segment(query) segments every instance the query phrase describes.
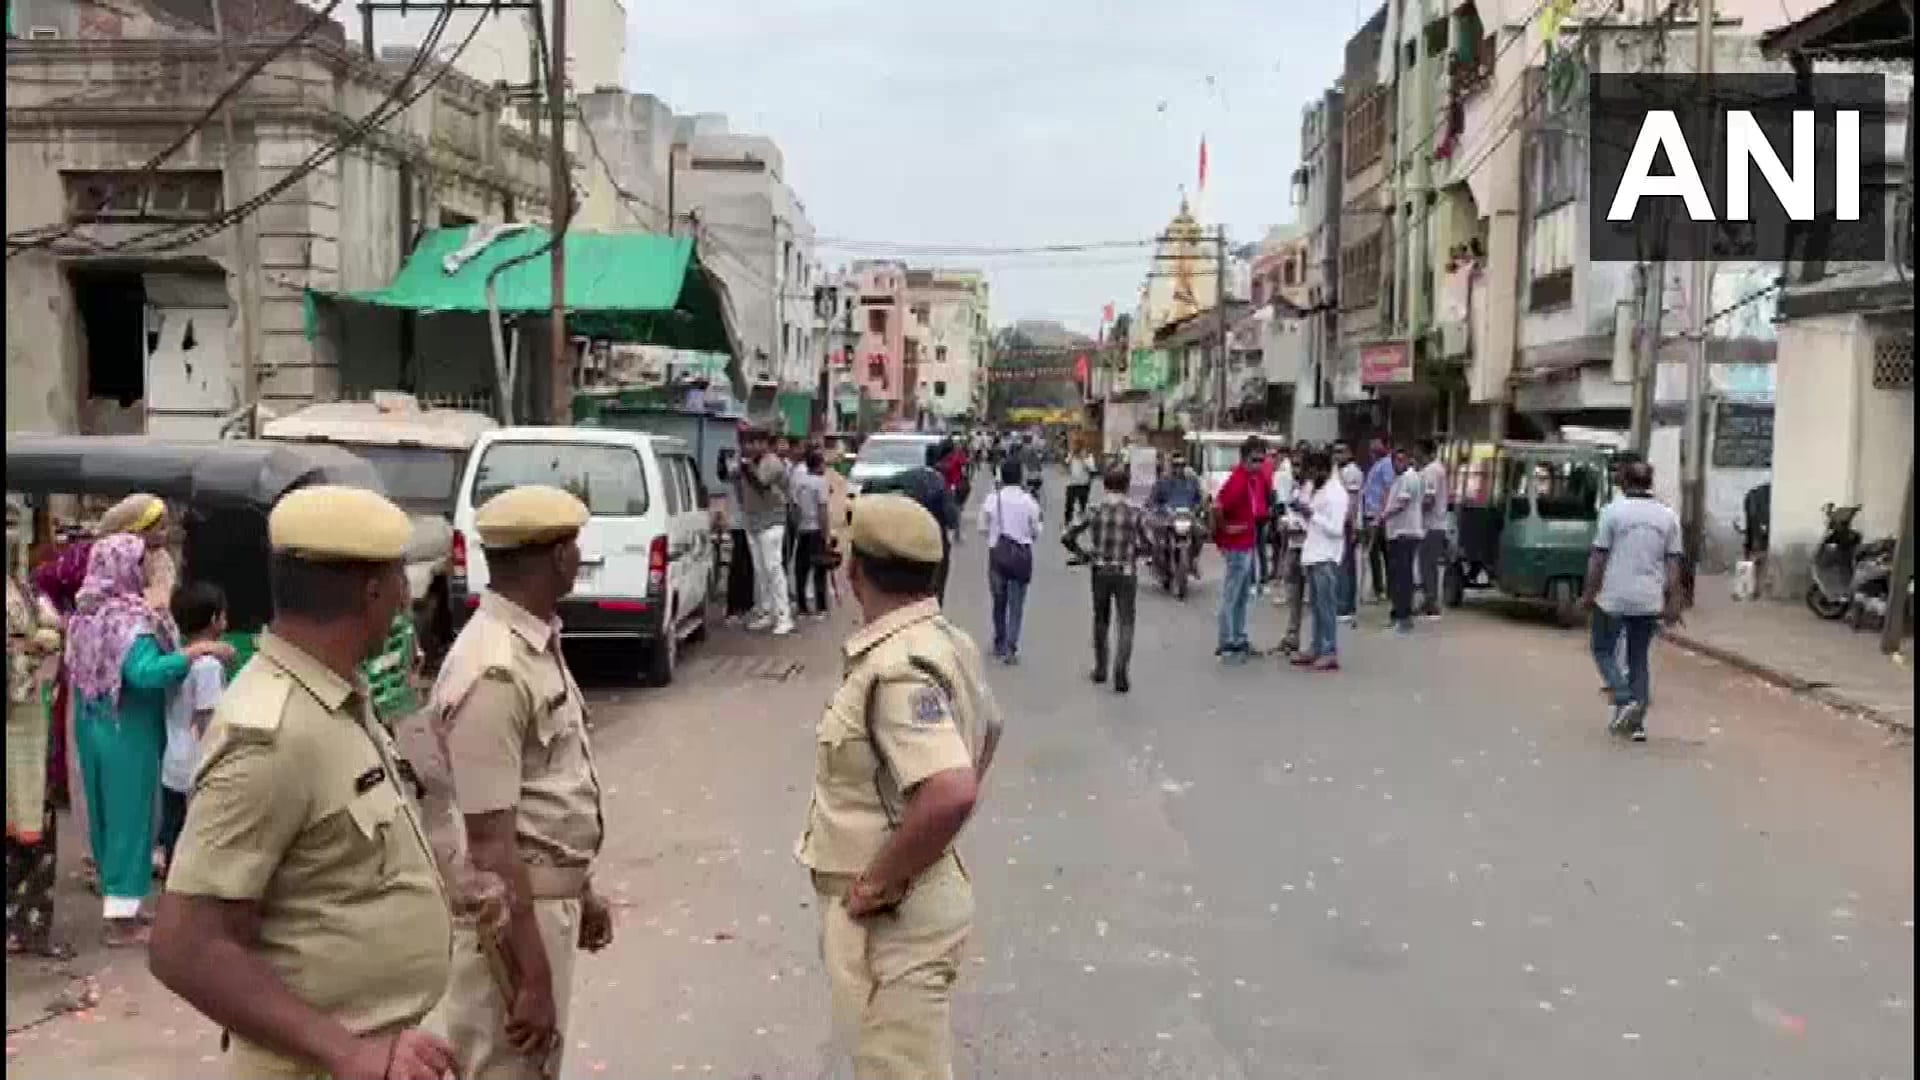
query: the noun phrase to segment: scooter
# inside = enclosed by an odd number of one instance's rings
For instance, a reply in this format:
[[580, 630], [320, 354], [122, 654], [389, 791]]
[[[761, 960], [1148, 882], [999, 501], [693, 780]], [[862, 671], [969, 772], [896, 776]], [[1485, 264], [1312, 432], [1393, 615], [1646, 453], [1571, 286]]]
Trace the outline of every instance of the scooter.
[[1829, 502], [1821, 508], [1827, 520], [1827, 530], [1813, 557], [1806, 602], [1811, 611], [1823, 619], [1838, 620], [1848, 613], [1854, 593], [1854, 572], [1863, 537], [1852, 524], [1861, 506], [1837, 506]]
[[1896, 542], [1891, 538], [1884, 538], [1862, 545], [1856, 554], [1852, 578], [1852, 587], [1847, 616], [1848, 625], [1856, 631], [1863, 631], [1883, 625], [1887, 610]]

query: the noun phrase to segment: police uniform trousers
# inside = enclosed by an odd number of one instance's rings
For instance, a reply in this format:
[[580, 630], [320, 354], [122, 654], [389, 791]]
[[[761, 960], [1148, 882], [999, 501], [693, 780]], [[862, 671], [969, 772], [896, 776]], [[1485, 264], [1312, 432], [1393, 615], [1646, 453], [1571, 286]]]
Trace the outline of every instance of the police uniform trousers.
[[952, 989], [958, 975], [962, 950], [971, 930], [974, 906], [970, 883], [957, 857], [950, 851], [918, 878], [896, 911], [854, 920], [840, 901], [853, 880], [853, 875], [814, 873], [822, 914], [822, 953], [831, 988], [835, 1060], [851, 1055], [856, 1080], [949, 1080], [953, 1075]]
[[[223, 1062], [223, 1075], [229, 1080], [331, 1080], [330, 1075], [318, 1065], [294, 1058], [231, 1034], [227, 1038]], [[400, 1025], [370, 1034], [376, 1035], [395, 1035], [409, 1025]]]
[[531, 1058], [516, 1051], [508, 1042], [506, 1031], [511, 1005], [497, 982], [474, 925], [466, 922], [455, 923], [448, 990], [423, 1026], [452, 1045], [461, 1080], [535, 1080], [559, 1077], [567, 1029], [575, 957], [581, 921], [581, 901], [576, 897], [565, 899], [534, 899], [534, 911], [550, 969], [560, 1043], [554, 1052]]

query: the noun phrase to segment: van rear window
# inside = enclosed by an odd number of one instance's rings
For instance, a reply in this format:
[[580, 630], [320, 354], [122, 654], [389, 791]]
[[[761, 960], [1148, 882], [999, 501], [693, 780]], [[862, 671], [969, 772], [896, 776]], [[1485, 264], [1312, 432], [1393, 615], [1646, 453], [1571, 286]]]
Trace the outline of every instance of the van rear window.
[[476, 471], [471, 501], [476, 508], [493, 496], [517, 486], [537, 484], [559, 487], [576, 495], [596, 516], [638, 516], [646, 513], [650, 502], [644, 467], [636, 449], [583, 442], [494, 442], [485, 449]]

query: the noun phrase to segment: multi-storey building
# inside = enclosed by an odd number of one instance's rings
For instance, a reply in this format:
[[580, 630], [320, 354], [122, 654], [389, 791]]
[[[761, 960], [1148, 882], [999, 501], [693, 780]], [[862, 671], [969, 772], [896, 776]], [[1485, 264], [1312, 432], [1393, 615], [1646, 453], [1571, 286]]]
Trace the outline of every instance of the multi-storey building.
[[1394, 234], [1390, 224], [1394, 202], [1391, 182], [1393, 100], [1389, 74], [1383, 75], [1382, 44], [1389, 9], [1384, 5], [1347, 41], [1341, 83], [1341, 216], [1337, 290], [1339, 361], [1333, 382], [1342, 435], [1351, 440], [1363, 438], [1385, 424], [1386, 410], [1374, 406], [1380, 387], [1411, 380], [1411, 362], [1402, 343], [1393, 338], [1392, 298]]
[[916, 398], [920, 422], [949, 423], [963, 416], [980, 416], [984, 390], [983, 370], [987, 367], [990, 342], [988, 287], [984, 275], [976, 271], [950, 270], [908, 270], [908, 320], [906, 334], [917, 359]]
[[771, 392], [786, 430], [803, 434], [810, 423], [825, 349], [815, 327], [814, 288], [819, 278], [814, 252], [814, 232], [804, 206], [785, 179], [783, 153], [770, 137], [730, 133], [723, 116], [707, 114], [679, 119], [672, 149], [669, 198], [674, 221], [697, 237], [704, 259], [726, 285], [742, 352], [741, 363], [757, 401]]
[[1336, 300], [1342, 223], [1342, 153], [1343, 91], [1337, 84], [1303, 108], [1300, 132], [1300, 162], [1292, 179], [1299, 231], [1305, 245], [1301, 287], [1292, 299], [1304, 314], [1300, 317], [1303, 352], [1295, 384], [1291, 429], [1295, 438], [1333, 439], [1337, 432], [1334, 379], [1338, 365], [1339, 323]]
[[855, 308], [852, 315], [856, 338], [851, 363], [853, 379], [872, 413], [860, 420], [864, 429], [877, 419], [892, 421], [911, 419], [914, 402], [911, 365], [906, 360], [907, 286], [908, 269], [904, 263], [892, 261], [864, 261], [855, 263], [850, 272]]

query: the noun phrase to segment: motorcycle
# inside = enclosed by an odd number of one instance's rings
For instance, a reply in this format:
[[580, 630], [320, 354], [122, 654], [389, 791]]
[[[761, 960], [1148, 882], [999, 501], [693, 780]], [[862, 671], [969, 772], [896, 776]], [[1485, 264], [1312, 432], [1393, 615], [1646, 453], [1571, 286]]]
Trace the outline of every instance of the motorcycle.
[[1863, 538], [1853, 524], [1861, 506], [1837, 506], [1829, 502], [1821, 508], [1827, 520], [1827, 530], [1813, 557], [1810, 582], [1805, 597], [1808, 607], [1821, 619], [1838, 620], [1847, 614], [1853, 600], [1855, 569]]
[[1161, 541], [1156, 552], [1155, 563], [1162, 588], [1182, 600], [1186, 598], [1194, 567], [1194, 550], [1197, 527], [1195, 511], [1188, 508], [1177, 508], [1170, 513], [1163, 525]]

